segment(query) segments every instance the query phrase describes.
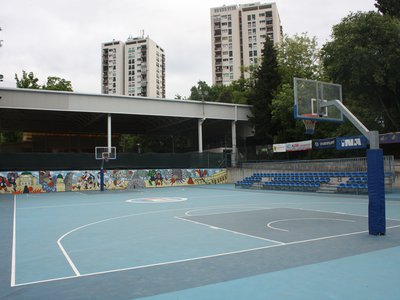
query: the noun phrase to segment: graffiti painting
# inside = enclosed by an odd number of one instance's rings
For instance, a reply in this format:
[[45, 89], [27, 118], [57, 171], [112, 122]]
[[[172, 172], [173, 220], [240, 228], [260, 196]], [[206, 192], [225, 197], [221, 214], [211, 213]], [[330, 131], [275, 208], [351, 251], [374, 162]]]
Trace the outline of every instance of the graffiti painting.
[[[158, 188], [172, 186], [199, 185], [204, 184], [220, 184], [227, 183], [227, 173], [226, 169], [149, 169], [147, 170], [104, 170], [104, 177], [105, 189], [110, 190], [125, 190], [141, 188]], [[64, 171], [53, 171], [39, 170], [41, 171], [7, 172], [0, 172], [0, 194], [44, 193], [73, 191], [85, 191], [100, 190], [100, 170]]]

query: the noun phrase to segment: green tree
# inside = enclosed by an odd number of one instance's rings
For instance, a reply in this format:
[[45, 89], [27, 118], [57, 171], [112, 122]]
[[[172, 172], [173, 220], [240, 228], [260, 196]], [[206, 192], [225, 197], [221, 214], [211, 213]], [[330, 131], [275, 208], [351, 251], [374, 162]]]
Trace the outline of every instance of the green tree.
[[258, 69], [256, 70], [254, 88], [249, 98], [249, 102], [252, 106], [252, 113], [253, 115], [250, 119], [255, 129], [255, 138], [258, 143], [264, 144], [271, 143], [276, 132], [272, 125], [271, 118], [272, 120], [272, 101], [281, 82], [281, 77], [278, 70], [277, 53], [272, 41], [267, 36], [262, 52], [262, 62]]
[[271, 121], [275, 129], [275, 135], [273, 139], [273, 143], [281, 143], [290, 141], [294, 141], [300, 137], [304, 132], [304, 127], [302, 127], [300, 122], [296, 121], [293, 116], [293, 89], [291, 83], [283, 83], [280, 87], [272, 102]]
[[47, 83], [41, 87], [43, 88], [41, 89], [48, 90], [67, 91], [73, 91], [71, 83], [71, 81], [66, 80], [62, 78], [53, 76], [49, 76], [47, 79]]
[[308, 37], [306, 33], [290, 37], [286, 35], [284, 38], [282, 43], [277, 47], [277, 57], [279, 65], [279, 70], [282, 77], [282, 82], [292, 84], [294, 77], [313, 79], [321, 79], [322, 75], [322, 66], [320, 62], [320, 52], [316, 38], [317, 37]]
[[344, 92], [344, 101], [353, 107], [353, 113], [370, 129], [375, 129], [385, 131], [400, 131], [400, 20], [374, 12], [361, 13], [349, 14], [341, 23], [333, 27], [333, 40], [325, 44], [322, 49], [322, 60], [328, 76], [335, 82], [342, 84]]
[[272, 102], [271, 121], [276, 133], [273, 139], [275, 143], [294, 141], [307, 137], [304, 132], [304, 126], [301, 121], [295, 120], [293, 116], [293, 78], [295, 77], [319, 80], [323, 80], [323, 75], [322, 67], [320, 63], [320, 51], [315, 37], [308, 37], [306, 33], [291, 37], [285, 36], [282, 43], [277, 48], [277, 56], [279, 72], [282, 78], [282, 82]]
[[174, 99], [179, 100], [186, 100], [186, 97], [179, 94], [176, 94], [174, 97]]
[[27, 72], [23, 70], [21, 79], [18, 78], [17, 74], [15, 74], [16, 83], [16, 87], [18, 88], [35, 89], [40, 89], [40, 85], [38, 83], [39, 79], [32, 73], [34, 72], [27, 73]]
[[400, 1], [398, 0], [376, 0], [377, 3], [375, 5], [378, 9], [383, 15], [387, 15], [395, 17], [400, 18]]
[[38, 85], [39, 79], [31, 72], [27, 73], [27, 72], [23, 70], [21, 79], [19, 79], [17, 74], [15, 74], [16, 84], [16, 88], [39, 89], [48, 90], [69, 91], [73, 91], [71, 81], [66, 80], [62, 78], [54, 76], [48, 76], [46, 84], [42, 85]]
[[212, 90], [210, 86], [204, 81], [198, 81], [197, 86], [193, 86], [191, 89], [191, 93], [189, 97], [190, 100], [200, 100], [209, 101], [215, 101], [216, 98], [212, 98], [212, 94], [214, 94], [210, 91]]
[[241, 78], [241, 79], [234, 81], [229, 85], [214, 85], [210, 86], [204, 81], [199, 81], [197, 85], [191, 88], [190, 100], [200, 100], [215, 102], [233, 103], [240, 104], [248, 104], [248, 99], [251, 89], [250, 79]]

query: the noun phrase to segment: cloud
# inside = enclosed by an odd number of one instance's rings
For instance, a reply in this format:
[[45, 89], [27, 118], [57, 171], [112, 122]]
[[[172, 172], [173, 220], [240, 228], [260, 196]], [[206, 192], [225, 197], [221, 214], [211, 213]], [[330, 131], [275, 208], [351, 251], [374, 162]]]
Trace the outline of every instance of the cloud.
[[[211, 84], [211, 55], [210, 8], [224, 5], [251, 3], [253, 1], [232, 1], [228, 2], [212, 0], [195, 1], [179, 0], [164, 1], [160, 0], [73, 0], [65, 1], [43, 0], [3, 0], [0, 12], [0, 26], [4, 29], [0, 33], [0, 40], [4, 40], [4, 45], [0, 50], [0, 73], [6, 77], [1, 86], [15, 86], [14, 73], [21, 74], [22, 70], [33, 71], [43, 84], [49, 76], [58, 76], [71, 81], [75, 92], [100, 93], [101, 44], [113, 39], [125, 41], [129, 35], [138, 36], [141, 30], [164, 49], [166, 54], [166, 85], [167, 97], [172, 98], [177, 94], [189, 96], [191, 87], [201, 80]], [[321, 45], [328, 39], [332, 25], [336, 24], [351, 11], [374, 9], [374, 0], [340, 0], [332, 1], [310, 0], [297, 1], [293, 0], [276, 0], [284, 32], [290, 35], [306, 32], [311, 36], [317, 36]]]

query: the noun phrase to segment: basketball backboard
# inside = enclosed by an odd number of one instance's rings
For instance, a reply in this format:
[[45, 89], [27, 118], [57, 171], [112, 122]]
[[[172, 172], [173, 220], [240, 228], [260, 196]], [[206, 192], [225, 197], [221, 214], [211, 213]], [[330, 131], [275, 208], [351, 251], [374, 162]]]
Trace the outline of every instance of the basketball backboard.
[[340, 110], [334, 106], [321, 106], [325, 103], [331, 100], [338, 100], [342, 103], [342, 92], [341, 85], [313, 80], [294, 78], [294, 115], [295, 119], [322, 121], [333, 122], [343, 122], [343, 116]]
[[106, 159], [108, 160], [112, 159], [116, 159], [116, 147], [111, 147], [103, 146], [101, 147], [95, 147], [95, 159], [98, 160], [102, 160]]

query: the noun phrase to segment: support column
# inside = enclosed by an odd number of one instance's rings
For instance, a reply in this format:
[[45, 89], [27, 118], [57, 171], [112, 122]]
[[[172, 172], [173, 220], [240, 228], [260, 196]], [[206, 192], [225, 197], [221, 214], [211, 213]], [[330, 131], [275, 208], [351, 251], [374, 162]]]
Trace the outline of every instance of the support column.
[[107, 144], [108, 148], [108, 152], [111, 152], [112, 140], [111, 122], [111, 114], [108, 114], [107, 119], [107, 139], [108, 143]]
[[203, 152], [202, 133], [202, 125], [204, 121], [204, 119], [198, 119], [198, 152], [201, 153]]
[[232, 121], [231, 123], [232, 137], [232, 146], [231, 163], [232, 167], [236, 167], [237, 157], [236, 137], [236, 121]]
[[370, 149], [379, 149], [379, 132], [377, 131], [369, 131], [369, 136], [367, 136], [368, 139], [370, 143]]

